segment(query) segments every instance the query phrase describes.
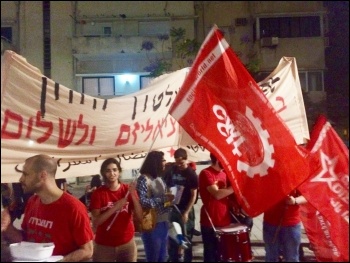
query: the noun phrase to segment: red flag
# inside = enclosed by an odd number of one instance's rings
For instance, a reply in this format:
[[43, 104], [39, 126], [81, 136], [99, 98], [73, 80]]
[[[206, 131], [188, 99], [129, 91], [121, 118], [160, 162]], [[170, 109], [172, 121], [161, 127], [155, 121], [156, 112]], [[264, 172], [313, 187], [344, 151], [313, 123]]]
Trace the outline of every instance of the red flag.
[[305, 158], [305, 154], [296, 144], [289, 130], [278, 116], [266, 97], [229, 46], [215, 25], [204, 42], [189, 73], [182, 86], [169, 112], [174, 117], [193, 139], [210, 151], [214, 153], [221, 162], [229, 176], [239, 202], [247, 213], [251, 216], [255, 216], [263, 212], [288, 194], [308, 177], [308, 163]]
[[300, 206], [300, 214], [306, 233], [308, 237], [313, 251], [318, 262], [347, 262], [347, 260], [341, 256], [341, 254], [337, 247], [334, 244], [330, 237], [330, 231], [331, 225], [320, 212], [316, 210], [313, 206], [308, 203]]
[[[320, 250], [321, 244], [328, 244], [328, 250], [326, 249], [320, 253], [314, 252], [319, 261], [349, 261], [349, 162], [349, 151], [348, 149], [324, 116], [320, 116], [317, 120], [311, 134], [310, 141], [307, 146], [311, 153], [311, 162], [310, 167], [316, 167], [309, 178], [301, 185], [298, 188], [303, 195], [314, 208], [315, 211], [309, 208], [303, 208], [306, 214], [314, 214], [319, 215], [313, 219], [303, 218], [303, 224], [308, 226], [309, 231], [306, 232], [309, 237], [310, 241], [315, 240], [314, 246]], [[327, 224], [319, 223], [320, 219]], [[325, 250], [329, 252], [327, 256]], [[323, 234], [326, 230], [327, 234]]]

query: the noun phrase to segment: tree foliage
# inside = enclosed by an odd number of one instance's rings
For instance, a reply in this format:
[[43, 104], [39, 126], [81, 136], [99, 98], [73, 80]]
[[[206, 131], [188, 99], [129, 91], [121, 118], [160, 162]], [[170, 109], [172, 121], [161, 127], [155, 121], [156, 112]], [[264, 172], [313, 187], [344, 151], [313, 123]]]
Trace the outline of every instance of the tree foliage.
[[[143, 69], [149, 72], [151, 77], [156, 77], [161, 75], [174, 69], [180, 69], [184, 67], [191, 66], [196, 55], [200, 47], [200, 43], [199, 43], [194, 39], [190, 39], [186, 38], [186, 30], [183, 28], [176, 28], [172, 27], [170, 31], [170, 36], [172, 41], [173, 51], [173, 58], [166, 58], [164, 54], [164, 42], [169, 39], [169, 35], [159, 35], [158, 38], [162, 43], [162, 50], [158, 52], [158, 56], [154, 59], [149, 59], [150, 64]], [[142, 44], [141, 50], [145, 50], [147, 54], [155, 48], [153, 41], [144, 41]]]

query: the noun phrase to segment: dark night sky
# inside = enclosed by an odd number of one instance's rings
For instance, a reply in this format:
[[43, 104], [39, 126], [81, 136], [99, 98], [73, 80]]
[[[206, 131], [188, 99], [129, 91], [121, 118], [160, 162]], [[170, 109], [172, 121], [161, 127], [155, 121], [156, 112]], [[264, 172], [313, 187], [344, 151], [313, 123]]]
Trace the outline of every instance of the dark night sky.
[[325, 75], [325, 86], [327, 94], [328, 114], [330, 118], [336, 122], [344, 121], [346, 118], [348, 124], [349, 120], [348, 115], [349, 109], [349, 1], [325, 1], [325, 5], [328, 9], [329, 25], [329, 32], [327, 36], [329, 37], [330, 45], [326, 50], [326, 65], [328, 69]]

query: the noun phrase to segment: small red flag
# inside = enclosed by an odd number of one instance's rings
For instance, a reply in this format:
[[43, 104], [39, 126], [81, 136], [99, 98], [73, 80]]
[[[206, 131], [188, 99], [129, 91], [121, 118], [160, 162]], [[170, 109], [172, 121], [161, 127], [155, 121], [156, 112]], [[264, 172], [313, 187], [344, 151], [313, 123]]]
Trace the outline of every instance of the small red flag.
[[278, 116], [266, 97], [224, 39], [218, 28], [214, 26], [202, 45], [194, 63], [179, 92], [169, 112], [174, 117], [193, 139], [217, 156], [227, 172], [239, 202], [245, 211], [251, 216], [255, 216], [263, 212], [271, 206], [281, 200], [306, 179], [309, 174], [305, 152], [299, 148], [289, 130], [284, 123]]

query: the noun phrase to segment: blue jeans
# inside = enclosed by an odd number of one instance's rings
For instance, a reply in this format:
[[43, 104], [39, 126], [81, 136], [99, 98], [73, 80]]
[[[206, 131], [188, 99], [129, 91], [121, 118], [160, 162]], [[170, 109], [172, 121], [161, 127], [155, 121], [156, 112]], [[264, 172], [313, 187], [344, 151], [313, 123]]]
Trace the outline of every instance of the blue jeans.
[[167, 251], [168, 229], [168, 223], [169, 222], [165, 221], [164, 222], [160, 222], [156, 224], [156, 226], [154, 230], [150, 232], [145, 232], [141, 234], [141, 238], [143, 242], [147, 262], [166, 262], [167, 260]]
[[300, 223], [294, 226], [281, 226], [278, 230], [278, 226], [274, 226], [264, 222], [263, 225], [263, 238], [265, 245], [265, 249], [266, 253], [265, 260], [267, 262], [278, 262], [281, 253], [285, 262], [299, 262], [299, 249], [301, 242], [301, 225]]

